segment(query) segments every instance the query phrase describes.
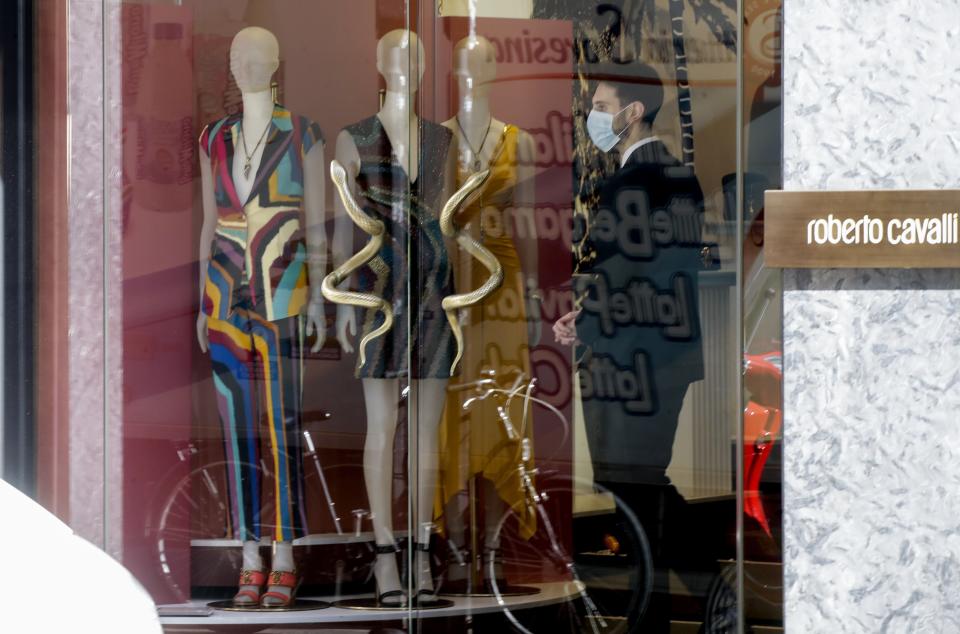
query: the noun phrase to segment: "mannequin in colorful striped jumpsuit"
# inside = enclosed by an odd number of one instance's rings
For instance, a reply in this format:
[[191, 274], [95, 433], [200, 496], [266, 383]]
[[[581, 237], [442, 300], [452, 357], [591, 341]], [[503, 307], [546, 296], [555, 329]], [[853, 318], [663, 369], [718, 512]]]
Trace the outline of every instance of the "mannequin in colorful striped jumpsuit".
[[[303, 535], [305, 526], [300, 443], [303, 338], [316, 333], [315, 350], [321, 348], [325, 335], [320, 282], [324, 273], [325, 237], [323, 221], [324, 177], [323, 139], [319, 126], [273, 102], [270, 79], [280, 63], [277, 39], [267, 30], [250, 27], [239, 32], [231, 45], [230, 65], [243, 99], [243, 112], [207, 125], [200, 138], [204, 219], [199, 249], [201, 310], [196, 324], [200, 348], [210, 354], [227, 460], [233, 534], [244, 543], [244, 559], [235, 604], [280, 607], [290, 603], [296, 582], [291, 540]], [[263, 458], [274, 474], [272, 496], [260, 488], [259, 430], [264, 421], [269, 431], [269, 455]], [[273, 560], [268, 580], [260, 556], [261, 520], [274, 526]], [[274, 499], [272, 516], [260, 518], [263, 501]]]

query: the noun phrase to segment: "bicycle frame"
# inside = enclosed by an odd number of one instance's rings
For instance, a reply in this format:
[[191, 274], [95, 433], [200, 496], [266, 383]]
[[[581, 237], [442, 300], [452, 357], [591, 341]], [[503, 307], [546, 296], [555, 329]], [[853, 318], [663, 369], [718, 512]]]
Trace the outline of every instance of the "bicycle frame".
[[[572, 559], [564, 550], [543, 503], [550, 497], [537, 489], [533, 479], [540, 471], [529, 465], [531, 457], [529, 445], [525, 440], [525, 434], [529, 419], [531, 403], [539, 404], [558, 416], [564, 425], [563, 443], [569, 436], [569, 424], [562, 412], [546, 401], [533, 396], [537, 380], [531, 377], [528, 381], [523, 371], [518, 371], [511, 387], [507, 389], [501, 388], [496, 380], [496, 371], [488, 370], [483, 378], [470, 383], [449, 387], [447, 391], [456, 392], [474, 389], [479, 393], [463, 401], [462, 408], [467, 411], [474, 403], [491, 398], [498, 399], [497, 413], [509, 443], [521, 440], [520, 458], [517, 467], [528, 510], [535, 511], [548, 538], [552, 557], [561, 562], [568, 573], [579, 598], [583, 601], [594, 634], [600, 634], [600, 628], [607, 628], [607, 622], [587, 591], [587, 586], [579, 575]], [[488, 575], [493, 585], [497, 602], [513, 625], [523, 632], [529, 632], [508, 609], [508, 604], [499, 592], [496, 584], [495, 561], [490, 558]], [[521, 394], [524, 400], [521, 425], [518, 431], [509, 414], [513, 400]]]

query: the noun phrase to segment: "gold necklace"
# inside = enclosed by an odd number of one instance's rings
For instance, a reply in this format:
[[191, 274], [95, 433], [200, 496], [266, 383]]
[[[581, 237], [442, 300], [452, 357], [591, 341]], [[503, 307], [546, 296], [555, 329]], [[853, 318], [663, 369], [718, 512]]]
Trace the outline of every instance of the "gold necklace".
[[249, 179], [249, 174], [251, 170], [251, 165], [252, 159], [266, 135], [272, 123], [272, 118], [267, 124], [257, 143], [254, 148], [252, 153], [248, 153], [244, 135], [242, 121], [240, 127], [240, 133], [242, 148], [246, 158], [243, 167], [243, 173], [244, 179]]

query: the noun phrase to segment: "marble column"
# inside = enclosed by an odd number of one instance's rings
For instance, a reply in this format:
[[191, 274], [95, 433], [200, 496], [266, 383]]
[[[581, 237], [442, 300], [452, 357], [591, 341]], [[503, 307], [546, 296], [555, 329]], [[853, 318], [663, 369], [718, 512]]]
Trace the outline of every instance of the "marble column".
[[118, 558], [122, 555], [122, 523], [123, 479], [114, 474], [122, 474], [122, 366], [121, 307], [122, 278], [121, 175], [117, 142], [122, 135], [115, 122], [120, 122], [120, 2], [92, 2], [88, 0], [70, 0], [68, 10], [69, 107], [70, 143], [68, 153], [70, 182], [68, 221], [70, 229], [68, 318], [69, 322], [69, 517], [65, 519], [75, 532]]
[[[786, 630], [790, 632], [960, 632], [960, 270], [797, 270], [784, 272], [784, 366], [785, 370], [784, 523]], [[785, 0], [784, 75], [784, 188], [790, 189], [960, 188], [960, 0]]]

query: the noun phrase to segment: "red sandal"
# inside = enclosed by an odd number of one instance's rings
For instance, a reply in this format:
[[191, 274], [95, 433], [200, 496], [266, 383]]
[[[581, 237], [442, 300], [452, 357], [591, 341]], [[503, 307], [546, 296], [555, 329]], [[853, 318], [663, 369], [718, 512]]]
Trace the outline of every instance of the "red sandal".
[[[295, 600], [296, 589], [299, 587], [299, 580], [295, 572], [287, 571], [271, 571], [269, 575], [269, 583], [268, 587], [278, 587], [289, 588], [290, 592], [289, 595], [280, 592], [268, 591], [262, 594], [260, 598], [260, 606], [266, 608], [285, 608], [291, 606]], [[279, 600], [277, 602], [266, 602], [267, 599]]]
[[241, 570], [238, 586], [255, 586], [258, 591], [240, 589], [234, 596], [233, 600], [234, 606], [256, 606], [260, 604], [261, 598], [261, 591], [266, 581], [267, 576], [263, 570]]

